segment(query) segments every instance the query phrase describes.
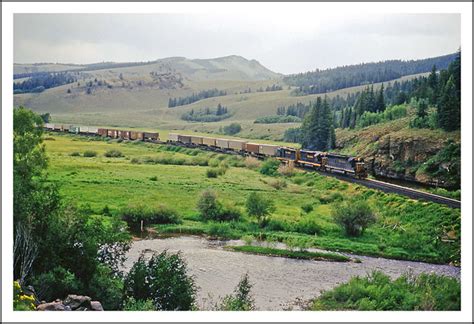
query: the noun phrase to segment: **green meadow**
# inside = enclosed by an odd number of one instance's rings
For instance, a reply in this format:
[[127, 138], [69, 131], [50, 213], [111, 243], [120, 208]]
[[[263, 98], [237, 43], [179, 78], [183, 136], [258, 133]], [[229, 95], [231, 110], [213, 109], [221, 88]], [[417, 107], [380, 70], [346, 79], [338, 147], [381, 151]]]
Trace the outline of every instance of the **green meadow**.
[[[59, 185], [61, 194], [65, 199], [95, 214], [109, 213], [115, 217], [120, 217], [120, 211], [128, 206], [142, 205], [156, 207], [164, 206], [178, 214], [180, 221], [176, 224], [158, 224], [150, 226], [159, 233], [174, 233], [199, 234], [223, 238], [237, 238], [250, 237], [261, 240], [286, 242], [288, 246], [303, 248], [316, 247], [334, 251], [342, 251], [400, 259], [460, 264], [460, 210], [436, 204], [416, 201], [397, 195], [387, 194], [310, 172], [297, 171], [292, 174], [271, 176], [261, 175], [255, 162], [250, 163], [240, 156], [219, 154], [213, 152], [140, 142], [122, 142], [66, 135], [45, 134], [45, 144], [49, 159], [49, 180]], [[339, 225], [333, 219], [332, 212], [345, 200], [366, 200], [376, 215], [376, 222], [359, 237], [348, 237]], [[206, 222], [201, 219], [196, 205], [201, 193], [208, 189], [213, 189], [222, 205], [236, 208], [241, 214], [239, 221], [223, 222]], [[245, 202], [250, 192], [258, 192], [274, 202], [275, 209], [265, 227], [259, 227], [256, 219], [248, 216], [245, 209]], [[206, 176], [209, 168], [225, 168], [223, 173], [213, 178]], [[119, 152], [120, 157], [106, 157], [111, 151]]]

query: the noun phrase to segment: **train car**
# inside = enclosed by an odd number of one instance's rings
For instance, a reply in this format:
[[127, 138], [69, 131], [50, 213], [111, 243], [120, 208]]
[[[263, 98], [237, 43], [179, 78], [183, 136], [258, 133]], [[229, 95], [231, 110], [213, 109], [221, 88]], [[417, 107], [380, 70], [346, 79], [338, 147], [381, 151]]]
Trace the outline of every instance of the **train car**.
[[69, 133], [75, 134], [79, 134], [80, 132], [80, 126], [71, 125], [69, 128]]
[[143, 141], [144, 137], [143, 132], [135, 131], [130, 131], [130, 139], [133, 140], [138, 140]]
[[53, 129], [55, 131], [62, 131], [62, 129], [63, 129], [61, 124], [54, 124]]
[[259, 144], [255, 143], [246, 143], [245, 150], [248, 154], [253, 155], [258, 155], [259, 153]]
[[329, 171], [341, 173], [346, 174], [351, 174], [356, 176], [360, 178], [364, 178], [367, 177], [367, 172], [365, 166], [364, 160], [360, 158], [343, 155], [332, 153], [326, 153], [327, 162], [326, 167]]
[[203, 144], [203, 138], [200, 136], [190, 136], [191, 138], [191, 144], [199, 146]]
[[214, 138], [208, 137], [204, 137], [202, 138], [203, 142], [202, 144], [209, 147], [216, 147], [216, 139]]
[[318, 151], [304, 150], [300, 150], [300, 156], [297, 162], [298, 164], [303, 165], [320, 168], [324, 168], [325, 158], [324, 160], [324, 155], [323, 153]]
[[179, 134], [175, 133], [169, 133], [168, 136], [168, 142], [179, 142]]
[[187, 135], [178, 135], [178, 142], [183, 144], [187, 145], [191, 144], [191, 136]]
[[98, 128], [98, 135], [105, 137], [107, 136], [107, 129], [103, 128]]
[[118, 137], [125, 140], [129, 140], [130, 138], [130, 131], [126, 130], [118, 130]]
[[279, 146], [275, 145], [267, 144], [260, 144], [259, 147], [259, 154], [265, 156], [273, 157], [277, 156], [277, 153]]
[[228, 139], [228, 145], [229, 149], [231, 149], [235, 151], [245, 151], [246, 147], [246, 141], [238, 140], [234, 140], [230, 139], [229, 141]]
[[108, 129], [107, 132], [107, 137], [113, 138], [117, 138], [117, 130], [112, 129]]
[[54, 130], [54, 124], [50, 123], [45, 123], [43, 127], [48, 130], [50, 131]]
[[227, 150], [229, 147], [229, 140], [225, 139], [216, 139], [216, 147], [220, 148], [224, 150]]
[[155, 132], [143, 132], [143, 139], [149, 141], [158, 141], [159, 139], [159, 133]]
[[284, 147], [279, 147], [277, 151], [277, 159], [284, 161], [293, 161], [293, 162], [300, 159], [300, 157], [299, 150], [294, 148]]

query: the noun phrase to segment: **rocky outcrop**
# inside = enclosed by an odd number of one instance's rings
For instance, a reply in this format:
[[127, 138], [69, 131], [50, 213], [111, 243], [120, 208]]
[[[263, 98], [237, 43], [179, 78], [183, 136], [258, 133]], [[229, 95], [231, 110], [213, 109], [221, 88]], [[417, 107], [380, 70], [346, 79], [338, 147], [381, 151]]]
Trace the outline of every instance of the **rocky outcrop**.
[[43, 302], [37, 306], [36, 310], [41, 311], [102, 311], [104, 310], [100, 302], [96, 301], [92, 301], [90, 297], [86, 296], [76, 295], [69, 295], [63, 300], [65, 301], [57, 300], [49, 303]]

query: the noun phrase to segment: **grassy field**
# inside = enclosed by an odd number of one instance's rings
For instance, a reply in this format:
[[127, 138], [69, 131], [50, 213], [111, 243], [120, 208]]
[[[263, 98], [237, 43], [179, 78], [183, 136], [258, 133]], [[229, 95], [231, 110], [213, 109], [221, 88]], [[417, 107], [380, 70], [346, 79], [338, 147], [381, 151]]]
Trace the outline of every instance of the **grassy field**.
[[[61, 194], [68, 200], [99, 215], [107, 205], [112, 215], [118, 215], [121, 209], [129, 205], [142, 204], [149, 206], [164, 205], [175, 210], [183, 221], [179, 224], [155, 225], [157, 232], [207, 234], [212, 236], [234, 238], [251, 235], [258, 239], [283, 241], [294, 240], [307, 247], [313, 246], [336, 251], [347, 251], [360, 254], [443, 263], [460, 263], [460, 211], [435, 204], [415, 201], [396, 195], [390, 195], [312, 173], [298, 172], [292, 176], [264, 176], [256, 170], [246, 167], [243, 157], [226, 155], [192, 149], [176, 148], [157, 144], [109, 141], [64, 135], [47, 134], [45, 144], [50, 159], [49, 178], [60, 185]], [[362, 237], [348, 238], [334, 221], [331, 212], [343, 201], [352, 198], [367, 200], [377, 216], [376, 224], [369, 228]], [[221, 223], [201, 221], [196, 205], [201, 192], [210, 188], [215, 191], [224, 205], [234, 206], [242, 212], [241, 221]], [[244, 207], [249, 192], [259, 192], [275, 202], [275, 210], [268, 225], [263, 229], [258, 226], [256, 220], [247, 216]], [[223, 164], [229, 165], [226, 173], [216, 178], [205, 177], [207, 169]], [[110, 150], [119, 150], [124, 157], [108, 158], [103, 155]], [[96, 151], [96, 157], [83, 157], [85, 151]], [[305, 213], [301, 206], [312, 205], [312, 211]]]

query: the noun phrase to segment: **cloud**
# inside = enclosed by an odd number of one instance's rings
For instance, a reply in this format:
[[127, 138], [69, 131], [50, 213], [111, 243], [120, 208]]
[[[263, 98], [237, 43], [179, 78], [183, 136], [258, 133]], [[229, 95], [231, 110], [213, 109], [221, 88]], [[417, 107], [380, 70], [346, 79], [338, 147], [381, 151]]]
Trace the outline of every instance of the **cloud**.
[[267, 14], [250, 13], [246, 15], [226, 14], [14, 14], [14, 59], [16, 63], [38, 62], [87, 63], [106, 61], [145, 61], [172, 56], [184, 56], [190, 58], [207, 58], [234, 54], [257, 60], [277, 72], [292, 73], [347, 64], [398, 58], [411, 59], [435, 56], [454, 52], [460, 45], [460, 18], [458, 14], [400, 14], [342, 15], [324, 12], [306, 12], [272, 13], [270, 9]]

